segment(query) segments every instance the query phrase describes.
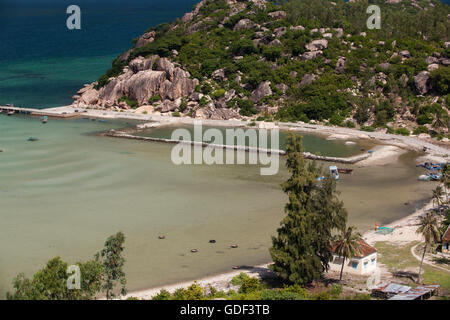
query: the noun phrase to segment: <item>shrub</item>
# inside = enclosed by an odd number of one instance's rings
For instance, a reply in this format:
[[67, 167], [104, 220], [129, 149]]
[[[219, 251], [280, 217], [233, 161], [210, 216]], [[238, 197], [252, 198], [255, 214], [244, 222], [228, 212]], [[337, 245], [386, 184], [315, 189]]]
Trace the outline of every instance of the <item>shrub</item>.
[[218, 99], [224, 96], [226, 91], [223, 89], [219, 89], [215, 91], [214, 90], [213, 95], [212, 93], [214, 99]]
[[180, 112], [176, 111], [172, 113], [172, 116], [175, 117], [180, 117], [180, 115], [181, 117]]
[[304, 300], [304, 297], [298, 293], [281, 290], [265, 290], [262, 292], [261, 299], [264, 300]]
[[410, 131], [408, 129], [404, 128], [397, 128], [399, 129], [395, 130], [395, 134], [404, 135], [404, 136], [408, 136], [410, 135]]
[[275, 46], [265, 46], [262, 52], [264, 57], [268, 60], [272, 61], [276, 61], [281, 55], [282, 51], [282, 48]]
[[373, 132], [375, 131], [375, 128], [371, 126], [361, 126], [361, 128], [360, 128], [362, 131]]
[[159, 292], [159, 293], [152, 298], [152, 300], [170, 300], [171, 296], [171, 295], [167, 290], [163, 289]]
[[139, 105], [137, 101], [129, 98], [125, 96], [123, 96], [119, 99], [117, 100], [120, 102], [124, 102], [129, 106], [134, 109], [136, 109]]
[[149, 101], [149, 104], [154, 104], [154, 103], [159, 101], [161, 100], [161, 96], [158, 94], [153, 96], [149, 99], [148, 103]]
[[256, 278], [253, 277], [243, 278], [242, 284], [239, 290], [239, 293], [242, 293], [247, 294], [256, 291], [260, 288], [260, 280]]
[[418, 135], [424, 133], [428, 133], [428, 129], [424, 126], [419, 126], [417, 127], [413, 130], [413, 134], [416, 135]]
[[251, 116], [258, 113], [258, 111], [256, 110], [252, 101], [247, 99], [248, 100], [246, 100], [241, 99], [237, 101], [237, 103], [240, 109], [240, 114], [243, 116]]

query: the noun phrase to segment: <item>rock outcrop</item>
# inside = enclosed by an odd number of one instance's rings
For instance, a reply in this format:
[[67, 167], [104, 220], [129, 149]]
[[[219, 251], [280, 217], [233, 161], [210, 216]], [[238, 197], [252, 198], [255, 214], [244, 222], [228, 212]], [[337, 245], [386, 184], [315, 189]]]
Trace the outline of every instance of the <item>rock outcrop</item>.
[[422, 95], [427, 93], [430, 89], [431, 88], [430, 81], [430, 73], [427, 71], [423, 71], [414, 77], [414, 82], [418, 93]]

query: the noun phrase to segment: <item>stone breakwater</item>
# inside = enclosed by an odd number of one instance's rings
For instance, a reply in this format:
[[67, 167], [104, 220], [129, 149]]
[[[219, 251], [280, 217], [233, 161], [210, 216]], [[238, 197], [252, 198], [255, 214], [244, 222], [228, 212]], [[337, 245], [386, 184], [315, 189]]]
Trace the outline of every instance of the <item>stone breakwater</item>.
[[[146, 137], [138, 136], [122, 132], [112, 130], [104, 135], [110, 137], [139, 140], [150, 142], [157, 142], [175, 144], [181, 143], [190, 145], [195, 146], [220, 148], [225, 149], [231, 149], [236, 151], [253, 152], [257, 152], [261, 153], [285, 155], [287, 153], [283, 150], [273, 149], [268, 149], [245, 146], [231, 145], [213, 144], [209, 144], [204, 142], [190, 141], [177, 140], [160, 138], [150, 137]], [[304, 152], [305, 158], [312, 160], [316, 160], [320, 161], [340, 163], [347, 164], [354, 164], [361, 161], [368, 159], [372, 154], [367, 153], [345, 158], [323, 156], [312, 154], [308, 152]]]

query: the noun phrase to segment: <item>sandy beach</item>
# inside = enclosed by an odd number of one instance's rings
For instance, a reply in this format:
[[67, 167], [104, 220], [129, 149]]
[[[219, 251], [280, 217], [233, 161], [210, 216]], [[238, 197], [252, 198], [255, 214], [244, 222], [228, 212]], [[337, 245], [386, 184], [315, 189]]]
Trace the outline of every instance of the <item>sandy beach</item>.
[[[449, 162], [450, 149], [448, 145], [437, 144], [430, 140], [423, 140], [413, 136], [403, 136], [387, 134], [380, 132], [366, 132], [354, 129], [301, 123], [279, 123], [261, 124], [257, 122], [258, 127], [276, 127], [282, 130], [298, 132], [305, 132], [325, 136], [330, 140], [342, 140], [350, 143], [359, 139], [369, 139], [377, 142], [369, 158], [359, 161], [356, 166], [381, 166], [396, 162], [400, 156], [409, 150], [420, 152], [424, 154], [417, 158], [417, 162], [431, 161], [436, 162]], [[226, 291], [234, 288], [230, 283], [232, 278], [242, 272], [246, 273], [252, 276], [270, 276], [272, 272], [268, 271], [268, 264], [250, 267], [244, 267], [225, 273], [200, 279], [193, 279], [189, 281], [172, 284], [129, 293], [126, 297], [136, 297], [142, 299], [150, 299], [162, 289], [172, 292], [178, 288], [185, 288], [189, 286], [195, 281], [200, 285], [206, 288], [210, 285], [217, 289]], [[138, 114], [131, 112], [118, 112], [88, 109], [84, 111], [73, 106], [59, 107], [45, 110], [51, 113], [60, 114], [67, 114], [74, 113], [77, 109], [80, 116], [108, 119], [129, 119], [147, 122], [156, 122], [160, 125], [173, 125], [182, 124], [193, 125], [197, 119], [178, 117], [174, 117], [158, 114]], [[390, 223], [388, 227], [394, 228], [394, 233], [387, 235], [380, 235], [371, 230], [364, 233], [363, 238], [371, 245], [379, 241], [388, 241], [392, 243], [401, 245], [420, 240], [420, 236], [416, 234], [417, 220], [419, 216], [432, 207], [433, 203], [429, 201], [424, 207], [401, 219]], [[251, 121], [229, 120], [201, 120], [202, 124], [212, 126], [247, 127]]]

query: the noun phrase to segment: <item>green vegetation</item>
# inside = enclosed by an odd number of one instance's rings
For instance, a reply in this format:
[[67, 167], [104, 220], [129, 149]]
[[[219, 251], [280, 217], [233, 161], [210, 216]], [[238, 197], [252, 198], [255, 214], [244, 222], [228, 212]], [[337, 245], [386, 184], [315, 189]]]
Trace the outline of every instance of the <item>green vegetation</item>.
[[123, 254], [125, 238], [124, 234], [121, 232], [109, 237], [106, 241], [104, 249], [97, 253], [95, 257], [97, 261], [100, 261], [103, 271], [103, 282], [102, 289], [106, 294], [106, 299], [112, 299], [118, 296], [114, 289], [119, 283], [120, 287], [120, 295], [124, 295], [127, 293], [126, 286], [126, 280], [123, 268], [125, 261]]
[[[79, 267], [79, 290], [76, 281], [77, 272], [68, 268], [69, 264], [63, 261], [60, 257], [56, 257], [48, 261], [45, 267], [37, 272], [29, 279], [21, 272], [13, 281], [14, 292], [7, 294], [7, 300], [88, 300], [95, 299], [102, 291], [106, 291], [107, 299], [117, 296], [113, 293], [117, 280], [122, 284], [121, 294], [126, 294], [125, 283], [125, 275], [122, 270], [123, 265], [125, 261], [122, 256], [124, 237], [120, 231], [116, 235], [109, 237], [105, 244], [105, 248], [91, 260], [84, 262], [78, 262], [74, 264]], [[68, 284], [74, 285], [74, 289], [69, 289]]]
[[[116, 59], [111, 69], [99, 79], [98, 88], [106, 85], [110, 77], [120, 74], [124, 66], [136, 57], [154, 55], [169, 57], [201, 82], [198, 90], [214, 99], [222, 98], [227, 90], [233, 89], [242, 96], [227, 103], [229, 107], [239, 108], [241, 116], [251, 116], [258, 113], [258, 109], [247, 99], [262, 81], [270, 81], [273, 93], [257, 103], [279, 106], [275, 119], [285, 122], [290, 121], [328, 120], [332, 125], [345, 126], [344, 119], [352, 116], [361, 126], [373, 115], [375, 119], [374, 127], [383, 127], [405, 108], [410, 108], [419, 125], [434, 124], [438, 127], [449, 126], [446, 112], [434, 113], [422, 108], [431, 102], [434, 95], [441, 95], [440, 106], [449, 105], [450, 66], [442, 66], [431, 72], [430, 82], [433, 88], [424, 98], [418, 98], [413, 76], [427, 69], [426, 58], [436, 53], [443, 58], [449, 58], [450, 50], [444, 46], [450, 32], [447, 16], [450, 12], [449, 7], [437, 0], [419, 4], [427, 10], [412, 5], [410, 0], [405, 0], [397, 4], [390, 4], [382, 0], [346, 2], [342, 0], [330, 1], [293, 0], [279, 3], [268, 2], [265, 9], [261, 9], [251, 2], [246, 2], [246, 8], [229, 17], [230, 6], [225, 0], [205, 1], [193, 21], [185, 22], [178, 20], [152, 27], [148, 31], [155, 31], [155, 40], [139, 48], [133, 47], [127, 59]], [[328, 39], [328, 47], [322, 50], [324, 55], [308, 60], [299, 56], [307, 51], [305, 45], [324, 36], [312, 29], [327, 28], [333, 37]], [[381, 29], [368, 30], [366, 23], [368, 17], [366, 10], [370, 3], [380, 6], [383, 16]], [[261, 27], [234, 30], [237, 23], [244, 18]], [[210, 75], [217, 69], [224, 69], [227, 80], [214, 81]], [[274, 20], [267, 14], [278, 10], [283, 10], [288, 14], [286, 19]], [[299, 83], [306, 74], [315, 75], [315, 80], [301, 87]], [[340, 57], [346, 57], [344, 70], [337, 71], [336, 64]], [[406, 50], [411, 54], [404, 60], [398, 53]], [[287, 92], [282, 92], [276, 85], [287, 85]], [[282, 27], [286, 28], [285, 32], [274, 35]], [[291, 30], [291, 27], [300, 25], [305, 28]], [[280, 96], [284, 96], [283, 103], [277, 103]], [[280, 41], [275, 45], [267, 45], [274, 40]], [[407, 134], [403, 129], [397, 134]], [[174, 49], [179, 55], [171, 55]], [[206, 99], [200, 105], [205, 107]], [[389, 67], [379, 66], [389, 63]]]
[[138, 108], [139, 106], [137, 101], [129, 98], [125, 96], [123, 96], [117, 101], [122, 102], [124, 102], [130, 107], [134, 109]]
[[[270, 267], [280, 278], [289, 283], [300, 284], [307, 284], [318, 279], [329, 267], [329, 262], [333, 259], [331, 245], [333, 238], [332, 231], [345, 229], [347, 214], [342, 202], [337, 197], [335, 180], [330, 176], [329, 172], [325, 173], [323, 169], [316, 166], [315, 162], [307, 162], [303, 155], [303, 149], [300, 135], [289, 134], [287, 138], [286, 147], [286, 165], [292, 176], [282, 185], [283, 191], [288, 195], [289, 201], [285, 208], [286, 215], [282, 221], [276, 237], [272, 237], [272, 247], [270, 251], [274, 264]], [[324, 175], [325, 179], [321, 182], [321, 186], [317, 188], [317, 182], [316, 178]]]

